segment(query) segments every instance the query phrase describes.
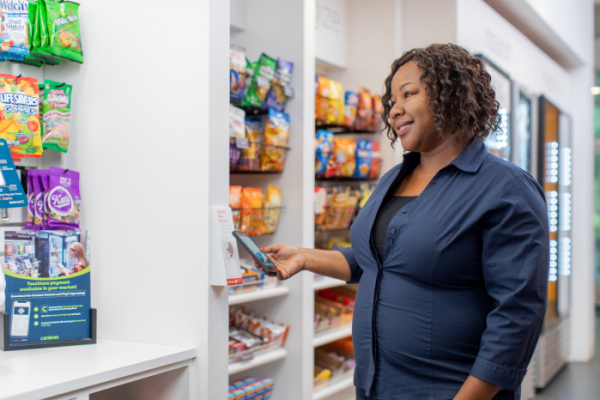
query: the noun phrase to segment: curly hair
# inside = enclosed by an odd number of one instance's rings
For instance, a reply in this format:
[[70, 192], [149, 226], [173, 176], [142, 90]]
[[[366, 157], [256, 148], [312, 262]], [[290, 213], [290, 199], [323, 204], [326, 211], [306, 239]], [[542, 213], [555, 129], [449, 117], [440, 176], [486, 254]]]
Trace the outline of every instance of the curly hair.
[[495, 99], [495, 90], [490, 86], [491, 78], [486, 70], [483, 62], [478, 57], [472, 56], [462, 47], [452, 44], [434, 44], [424, 48], [414, 49], [406, 52], [398, 59], [393, 62], [390, 75], [385, 79], [385, 90], [382, 100], [384, 111], [382, 118], [385, 125], [384, 130], [393, 144], [398, 137], [390, 122], [391, 100], [392, 93], [391, 84], [395, 73], [405, 64], [410, 61], [417, 61], [422, 71], [420, 79], [426, 86], [426, 91], [430, 101], [429, 105], [439, 135], [448, 130], [453, 134], [459, 129], [468, 141], [474, 137], [484, 139], [492, 132], [497, 130], [500, 123], [500, 117], [498, 113], [499, 104]]

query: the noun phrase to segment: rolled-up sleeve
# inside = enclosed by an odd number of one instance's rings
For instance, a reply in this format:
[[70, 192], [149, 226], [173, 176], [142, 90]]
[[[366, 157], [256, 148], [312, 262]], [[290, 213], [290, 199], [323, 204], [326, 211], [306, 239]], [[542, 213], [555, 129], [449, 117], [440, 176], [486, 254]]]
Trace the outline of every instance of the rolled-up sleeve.
[[358, 264], [355, 257], [351, 246], [349, 247], [343, 248], [339, 250], [346, 259], [349, 265], [351, 273], [351, 279], [346, 283], [353, 284], [359, 283], [359, 282], [362, 275], [363, 271]]
[[528, 176], [511, 176], [496, 198], [490, 212], [483, 216], [481, 223], [483, 276], [487, 293], [494, 299], [495, 306], [486, 319], [487, 326], [482, 336], [480, 350], [471, 371], [471, 375], [477, 378], [504, 388], [515, 390], [520, 386], [532, 356], [543, 325], [547, 299], [549, 248], [549, 233], [547, 209], [541, 188]]

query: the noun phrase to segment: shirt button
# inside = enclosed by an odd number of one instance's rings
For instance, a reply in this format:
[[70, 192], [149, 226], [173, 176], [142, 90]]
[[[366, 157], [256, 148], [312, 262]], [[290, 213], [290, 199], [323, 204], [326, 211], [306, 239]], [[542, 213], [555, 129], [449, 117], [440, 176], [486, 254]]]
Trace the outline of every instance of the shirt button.
[[392, 228], [391, 231], [392, 234], [395, 234], [396, 232], [395, 228]]
[[402, 214], [406, 214], [407, 212], [407, 210], [402, 210], [401, 212]]
[[393, 239], [390, 239], [389, 242], [391, 244], [395, 243], [394, 242]]

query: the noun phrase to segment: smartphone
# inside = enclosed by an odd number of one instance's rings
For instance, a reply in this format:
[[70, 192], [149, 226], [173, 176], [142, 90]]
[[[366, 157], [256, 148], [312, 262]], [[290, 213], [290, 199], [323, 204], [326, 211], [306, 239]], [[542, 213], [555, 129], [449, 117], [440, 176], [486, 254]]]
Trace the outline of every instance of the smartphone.
[[231, 233], [248, 253], [249, 253], [253, 259], [261, 268], [267, 275], [273, 276], [277, 275], [276, 271], [276, 267], [268, 257], [265, 253], [263, 253], [251, 238], [244, 232], [235, 231]]
[[30, 318], [31, 302], [27, 301], [14, 301], [13, 303], [11, 332], [11, 336], [16, 337], [27, 337], [28, 335], [29, 326]]

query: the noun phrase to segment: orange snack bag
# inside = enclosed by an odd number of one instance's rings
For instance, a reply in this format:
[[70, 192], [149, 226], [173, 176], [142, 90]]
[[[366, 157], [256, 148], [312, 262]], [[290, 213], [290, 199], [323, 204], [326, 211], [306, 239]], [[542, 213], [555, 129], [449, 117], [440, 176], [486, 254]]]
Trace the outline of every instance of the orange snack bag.
[[375, 179], [379, 178], [381, 166], [381, 161], [380, 144], [378, 141], [374, 140], [372, 143], [371, 167], [369, 174], [368, 179]]
[[262, 215], [262, 205], [263, 197], [261, 188], [243, 187], [241, 194], [241, 221], [240, 230], [250, 235], [261, 235]]
[[343, 138], [337, 139], [334, 140], [334, 152], [338, 166], [339, 174], [340, 177], [352, 177], [356, 169], [356, 160], [355, 156], [356, 152], [357, 142], [352, 139]]
[[241, 198], [242, 186], [240, 186], [230, 185], [229, 190], [229, 207], [234, 208], [240, 208], [241, 206]]

